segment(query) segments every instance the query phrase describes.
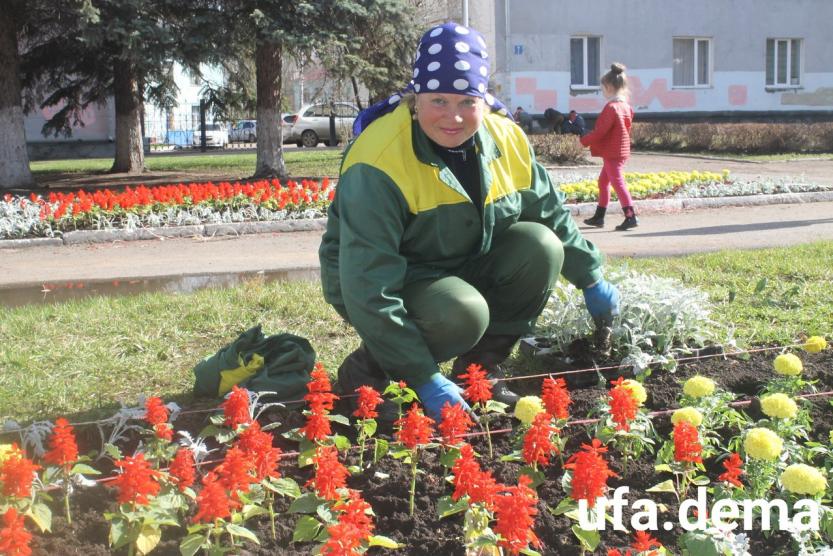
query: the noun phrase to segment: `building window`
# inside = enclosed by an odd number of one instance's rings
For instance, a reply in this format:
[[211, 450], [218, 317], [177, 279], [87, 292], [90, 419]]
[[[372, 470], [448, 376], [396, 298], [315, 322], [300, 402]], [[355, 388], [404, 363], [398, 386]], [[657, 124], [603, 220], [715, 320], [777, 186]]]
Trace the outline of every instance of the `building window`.
[[571, 88], [599, 88], [601, 62], [601, 37], [595, 36], [583, 36], [581, 37], [571, 37], [570, 44]]
[[711, 67], [711, 38], [673, 38], [673, 87], [710, 87]]
[[800, 87], [802, 39], [766, 39], [766, 86], [771, 87]]

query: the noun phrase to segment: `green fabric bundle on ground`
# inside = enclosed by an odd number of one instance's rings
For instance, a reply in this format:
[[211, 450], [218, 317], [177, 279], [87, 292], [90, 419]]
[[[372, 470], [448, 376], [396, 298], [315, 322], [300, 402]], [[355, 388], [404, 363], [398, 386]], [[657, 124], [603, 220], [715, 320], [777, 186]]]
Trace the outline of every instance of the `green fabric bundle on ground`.
[[265, 337], [259, 324], [240, 334], [236, 340], [219, 350], [216, 354], [201, 361], [194, 368], [195, 378], [194, 395], [204, 397], [223, 397], [235, 385], [257, 392], [273, 392], [279, 401], [299, 400], [304, 392], [317, 356], [307, 339], [286, 332]]

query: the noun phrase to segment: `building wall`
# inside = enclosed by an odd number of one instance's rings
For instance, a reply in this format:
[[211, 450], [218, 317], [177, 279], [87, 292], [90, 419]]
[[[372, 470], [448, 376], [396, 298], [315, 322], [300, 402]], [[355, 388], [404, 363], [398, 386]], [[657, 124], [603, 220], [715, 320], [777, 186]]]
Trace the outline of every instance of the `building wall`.
[[[601, 36], [601, 66], [602, 74], [614, 60], [626, 64], [631, 81], [632, 102], [638, 111], [653, 112], [747, 111], [833, 111], [833, 34], [829, 31], [833, 17], [833, 2], [828, 0], [702, 0], [695, 2], [648, 0], [585, 0], [581, 2], [542, 0], [495, 0], [493, 12], [496, 26], [497, 65], [494, 82], [497, 94], [512, 106], [520, 105], [532, 112], [540, 112], [549, 107], [564, 111], [575, 109], [581, 112], [598, 111], [605, 101], [599, 91], [577, 91], [570, 88], [570, 37], [584, 34]], [[703, 37], [711, 39], [711, 81], [705, 88], [677, 88], [673, 86], [673, 37]], [[787, 90], [767, 89], [766, 80], [766, 38], [799, 38], [803, 40], [801, 87]]]

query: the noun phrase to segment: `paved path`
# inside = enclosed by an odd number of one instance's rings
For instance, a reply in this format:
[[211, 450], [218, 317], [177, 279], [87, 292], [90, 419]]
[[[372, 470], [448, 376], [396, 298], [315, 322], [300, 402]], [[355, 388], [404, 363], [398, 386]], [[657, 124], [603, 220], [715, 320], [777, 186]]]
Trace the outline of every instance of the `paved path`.
[[[32, 284], [118, 280], [188, 276], [202, 279], [227, 274], [264, 272], [277, 273], [307, 269], [306, 275], [315, 274], [309, 271], [318, 267], [317, 250], [321, 233], [316, 231], [214, 238], [172, 239], [3, 250], [0, 254], [0, 289]], [[611, 257], [626, 256], [676, 255], [730, 248], [755, 248], [791, 245], [822, 239], [833, 240], [833, 202], [705, 209], [671, 213], [643, 214], [640, 227], [628, 232], [616, 232], [611, 228], [622, 219], [618, 214], [611, 214], [607, 229], [585, 229], [585, 235]]]

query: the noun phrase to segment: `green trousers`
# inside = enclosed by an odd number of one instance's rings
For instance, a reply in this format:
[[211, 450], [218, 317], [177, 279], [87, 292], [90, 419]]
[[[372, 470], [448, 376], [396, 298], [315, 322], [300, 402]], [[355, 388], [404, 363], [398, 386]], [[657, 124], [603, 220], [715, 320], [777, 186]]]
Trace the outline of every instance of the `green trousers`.
[[541, 224], [529, 222], [518, 222], [496, 236], [488, 253], [467, 263], [452, 274], [438, 279], [421, 280], [408, 284], [403, 288], [402, 295], [407, 312], [421, 331], [425, 341], [436, 361], [444, 361], [465, 353], [475, 345], [485, 333], [503, 335], [522, 335], [529, 332], [545, 306], [563, 264], [564, 254], [561, 242], [552, 230]]

